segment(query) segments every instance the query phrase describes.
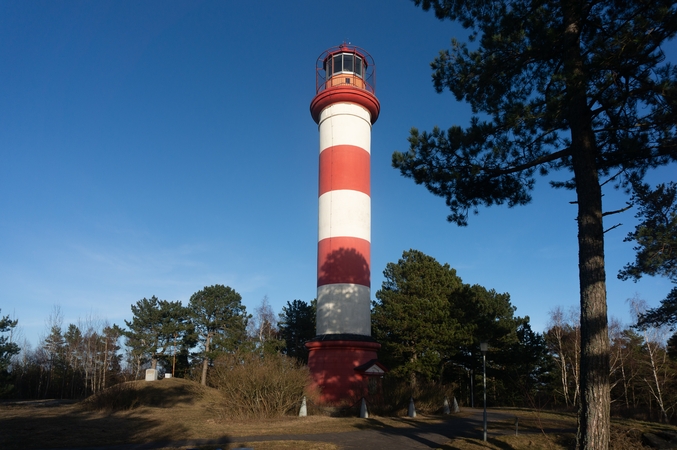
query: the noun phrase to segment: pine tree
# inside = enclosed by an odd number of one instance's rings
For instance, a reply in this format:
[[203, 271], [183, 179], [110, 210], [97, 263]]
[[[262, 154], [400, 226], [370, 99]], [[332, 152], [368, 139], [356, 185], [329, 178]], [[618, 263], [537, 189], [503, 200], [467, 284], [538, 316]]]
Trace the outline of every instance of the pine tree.
[[283, 353], [299, 360], [306, 364], [308, 360], [308, 352], [305, 347], [305, 343], [314, 338], [316, 329], [316, 300], [312, 300], [310, 304], [300, 300], [296, 299], [282, 307], [278, 323], [280, 331], [281, 338], [284, 342]]
[[131, 307], [134, 316], [131, 322], [124, 320], [128, 329], [123, 333], [127, 339], [127, 345], [132, 348], [133, 353], [139, 358], [146, 357], [150, 360], [152, 369], [156, 369], [158, 361], [164, 357], [171, 346], [176, 333], [184, 334], [188, 326], [188, 311], [182, 306], [180, 301], [169, 302], [153, 296], [149, 299], [143, 298]]
[[9, 376], [8, 369], [11, 363], [11, 358], [20, 352], [20, 349], [16, 343], [12, 341], [10, 337], [3, 334], [6, 333], [11, 333], [12, 329], [17, 326], [19, 320], [10, 320], [9, 316], [0, 317], [0, 396], [9, 393], [13, 388]]
[[384, 362], [391, 370], [391, 376], [408, 380], [410, 387], [415, 390], [422, 380], [434, 380], [439, 377], [443, 360], [456, 353], [456, 346], [462, 327], [458, 320], [452, 314], [449, 300], [452, 295], [462, 289], [462, 281], [448, 264], [441, 264], [433, 258], [416, 250], [404, 251], [401, 259], [396, 263], [388, 263], [384, 272], [384, 281], [380, 290], [375, 294], [376, 298], [372, 307], [372, 334], [383, 345], [380, 354]]
[[630, 179], [641, 179], [649, 168], [677, 161], [677, 69], [666, 62], [662, 46], [677, 33], [677, 11], [672, 0], [413, 0], [425, 10], [433, 9], [439, 19], [457, 20], [470, 30], [475, 49], [454, 39], [451, 50], [442, 51], [432, 64], [434, 87], [440, 92], [447, 88], [458, 98], [469, 103], [477, 114], [465, 129], [455, 125], [445, 132], [437, 128], [430, 133], [411, 130], [409, 152], [393, 154], [393, 164], [405, 176], [425, 185], [433, 194], [444, 197], [451, 211], [449, 221], [466, 226], [469, 212], [483, 205], [506, 204], [513, 206], [529, 203], [537, 172], [543, 176], [553, 170], [568, 170], [570, 179], [552, 184], [576, 191], [581, 317], [581, 404], [577, 447], [596, 450], [608, 448], [610, 435], [609, 348], [605, 279], [603, 215], [602, 185], [611, 180], [624, 187]]
[[[677, 284], [677, 183], [671, 182], [667, 184], [659, 184], [653, 191], [648, 184], [637, 183], [633, 186], [634, 192], [632, 200], [640, 207], [636, 216], [642, 220], [633, 232], [629, 233], [625, 240], [635, 242], [636, 260], [626, 265], [619, 273], [618, 277], [623, 280], [632, 279], [637, 282], [643, 275], [668, 277], [673, 283]], [[658, 308], [649, 309], [638, 316], [637, 327], [644, 328], [651, 325], [659, 326], [667, 325], [673, 328], [677, 325], [677, 286], [671, 290]]]
[[190, 299], [189, 308], [192, 323], [199, 338], [201, 349], [198, 355], [202, 360], [201, 384], [206, 386], [208, 368], [211, 361], [220, 353], [236, 350], [246, 339], [246, 333], [247, 323], [250, 317], [246, 313], [246, 309], [241, 303], [241, 295], [231, 288], [223, 285], [213, 285], [205, 288], [193, 294]]

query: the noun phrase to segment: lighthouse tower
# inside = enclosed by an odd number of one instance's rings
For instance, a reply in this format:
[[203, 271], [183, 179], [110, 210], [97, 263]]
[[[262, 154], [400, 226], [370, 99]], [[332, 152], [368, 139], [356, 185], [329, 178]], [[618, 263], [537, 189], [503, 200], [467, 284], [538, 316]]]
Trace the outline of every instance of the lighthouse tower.
[[326, 51], [318, 58], [316, 70], [316, 94], [310, 105], [311, 114], [319, 128], [319, 218], [318, 237], [316, 337], [305, 345], [309, 351], [309, 367], [315, 383], [321, 388], [323, 402], [332, 403], [364, 395], [369, 377], [383, 375], [384, 368], [377, 360], [377, 350], [381, 347], [371, 336], [370, 305], [371, 301], [370, 280], [371, 214], [370, 181], [370, 156], [371, 126], [379, 117], [380, 105], [375, 95], [375, 74], [373, 60], [366, 51], [344, 44]]

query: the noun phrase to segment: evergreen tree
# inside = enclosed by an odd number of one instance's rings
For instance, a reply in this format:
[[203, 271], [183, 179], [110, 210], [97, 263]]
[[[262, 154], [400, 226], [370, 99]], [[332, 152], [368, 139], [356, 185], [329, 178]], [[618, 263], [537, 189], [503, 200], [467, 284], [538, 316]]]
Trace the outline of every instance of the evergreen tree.
[[673, 0], [638, 1], [633, 0], [413, 0], [425, 10], [433, 9], [438, 19], [452, 19], [471, 29], [471, 38], [478, 43], [474, 50], [454, 39], [451, 50], [441, 52], [432, 64], [434, 87], [439, 91], [449, 88], [458, 100], [468, 101], [477, 115], [466, 129], [455, 126], [444, 132], [437, 128], [430, 133], [410, 132], [410, 152], [393, 154], [393, 165], [435, 194], [444, 197], [451, 211], [449, 221], [467, 225], [468, 213], [481, 205], [506, 204], [513, 206], [530, 202], [536, 174], [561, 169], [571, 172], [571, 179], [553, 184], [576, 191], [581, 317], [581, 404], [577, 447], [587, 449], [607, 449], [610, 437], [609, 350], [605, 280], [603, 215], [602, 186], [606, 177], [625, 187], [630, 178], [641, 179], [647, 169], [677, 160], [677, 69], [666, 63], [662, 46], [677, 33], [677, 11]]
[[465, 334], [473, 337], [473, 346], [482, 341], [490, 343], [496, 348], [515, 342], [515, 331], [521, 319], [514, 317], [515, 308], [510, 301], [510, 295], [506, 293], [500, 293], [476, 284], [477, 285], [464, 285], [459, 294], [450, 299], [453, 313], [463, 325]]
[[100, 390], [103, 390], [119, 381], [118, 377], [121, 371], [121, 361], [122, 355], [118, 353], [120, 349], [119, 340], [124, 334], [124, 330], [115, 324], [111, 326], [105, 326], [101, 332], [100, 341], [100, 356], [99, 358], [101, 367], [100, 386]]
[[309, 304], [301, 300], [296, 299], [291, 302], [287, 301], [286, 306], [283, 306], [278, 321], [281, 339], [284, 341], [283, 353], [299, 360], [306, 364], [308, 360], [308, 352], [304, 344], [315, 337], [316, 325], [316, 301], [315, 299]]
[[12, 329], [17, 326], [19, 320], [10, 320], [9, 316], [0, 317], [0, 396], [5, 395], [13, 389], [8, 371], [12, 357], [20, 352], [20, 349], [16, 343], [12, 341], [10, 337], [3, 334], [6, 333], [11, 333]]
[[177, 333], [182, 335], [188, 327], [188, 311], [182, 306], [180, 301], [170, 302], [153, 296], [149, 299], [143, 298], [130, 307], [134, 315], [131, 322], [124, 320], [128, 330], [124, 332], [128, 345], [138, 357], [146, 357], [150, 360], [152, 369], [156, 369], [158, 361], [166, 356], [167, 352], [170, 348]]
[[481, 373], [482, 363], [480, 342], [488, 342], [491, 348], [487, 358], [487, 369], [494, 381], [493, 393], [503, 400], [503, 404], [524, 405], [527, 398], [541, 392], [550, 366], [543, 337], [532, 331], [527, 317], [515, 317], [509, 294], [478, 286], [463, 284], [455, 270], [416, 250], [410, 250], [396, 263], [390, 263], [384, 272], [385, 280], [373, 303], [372, 330], [374, 337], [382, 344], [381, 359], [390, 368], [389, 376], [407, 382], [414, 392], [425, 384], [436, 383], [463, 384], [468, 375], [474, 376]]
[[501, 398], [501, 404], [519, 406], [525, 405], [533, 407], [540, 406], [535, 403], [541, 395], [550, 391], [550, 385], [553, 380], [553, 362], [550, 356], [544, 336], [533, 331], [529, 322], [529, 317], [521, 318], [515, 330], [515, 339], [503, 349], [492, 354], [492, 370], [487, 372], [497, 380], [502, 381], [503, 386]]
[[250, 317], [246, 313], [246, 309], [241, 303], [241, 295], [231, 288], [223, 285], [213, 285], [205, 288], [193, 294], [190, 299], [189, 307], [192, 323], [198, 336], [201, 348], [198, 354], [202, 362], [201, 384], [206, 386], [207, 374], [210, 361], [214, 360], [219, 353], [235, 351], [246, 339], [246, 333], [247, 323]]
[[421, 380], [434, 380], [439, 378], [443, 361], [456, 352], [461, 325], [451, 311], [449, 299], [454, 293], [462, 290], [462, 281], [448, 264], [442, 265], [433, 258], [416, 250], [404, 251], [401, 259], [396, 263], [388, 263], [384, 272], [385, 279], [380, 290], [375, 295], [377, 300], [373, 302], [372, 313], [372, 334], [382, 346], [380, 354], [384, 362], [390, 369], [391, 376], [408, 380], [411, 388], [415, 389]]
[[44, 387], [45, 397], [58, 397], [63, 398], [63, 391], [67, 367], [65, 342], [60, 325], [52, 324], [49, 334], [43, 341], [42, 346], [46, 356], [46, 362], [45, 360], [47, 378]]
[[[661, 184], [652, 190], [648, 184], [640, 183], [635, 184], [633, 198], [639, 209], [636, 217], [643, 219], [633, 232], [629, 233], [625, 240], [635, 242], [636, 257], [635, 262], [628, 264], [619, 273], [619, 278], [624, 280], [631, 279], [637, 281], [644, 275], [654, 276], [658, 275], [668, 277], [673, 283], [677, 283], [677, 183], [671, 182], [667, 184]], [[658, 308], [650, 309], [638, 316], [637, 327], [658, 326], [667, 325], [673, 328], [677, 325], [677, 286], [671, 290]]]
[[79, 328], [74, 324], [70, 324], [64, 334], [65, 352], [70, 378], [68, 381], [69, 389], [67, 396], [73, 399], [76, 395], [76, 379], [79, 386], [81, 383], [81, 369], [83, 362], [82, 354], [81, 350], [83, 341], [83, 337]]

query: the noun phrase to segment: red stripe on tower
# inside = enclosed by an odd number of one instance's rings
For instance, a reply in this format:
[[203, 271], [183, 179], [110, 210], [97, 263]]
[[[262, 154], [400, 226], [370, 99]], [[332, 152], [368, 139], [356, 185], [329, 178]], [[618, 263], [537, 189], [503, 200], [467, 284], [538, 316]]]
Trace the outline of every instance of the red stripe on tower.
[[318, 245], [318, 287], [331, 284], [344, 283], [356, 284], [368, 287], [370, 286], [370, 243], [363, 239], [348, 237], [336, 237], [321, 240]]
[[319, 187], [319, 195], [334, 190], [348, 189], [358, 191], [370, 196], [370, 154], [362, 148], [350, 145], [337, 145], [323, 150], [320, 154]]

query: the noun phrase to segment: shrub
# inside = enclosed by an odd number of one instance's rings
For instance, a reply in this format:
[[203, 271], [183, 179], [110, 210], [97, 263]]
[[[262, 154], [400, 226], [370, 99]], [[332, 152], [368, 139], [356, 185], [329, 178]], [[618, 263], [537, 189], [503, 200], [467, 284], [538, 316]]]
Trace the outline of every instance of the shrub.
[[223, 415], [233, 418], [265, 418], [280, 417], [298, 408], [310, 379], [308, 368], [292, 358], [279, 354], [268, 354], [262, 355], [251, 352], [239, 352], [219, 357], [215, 362], [208, 383], [223, 393], [225, 400]]

